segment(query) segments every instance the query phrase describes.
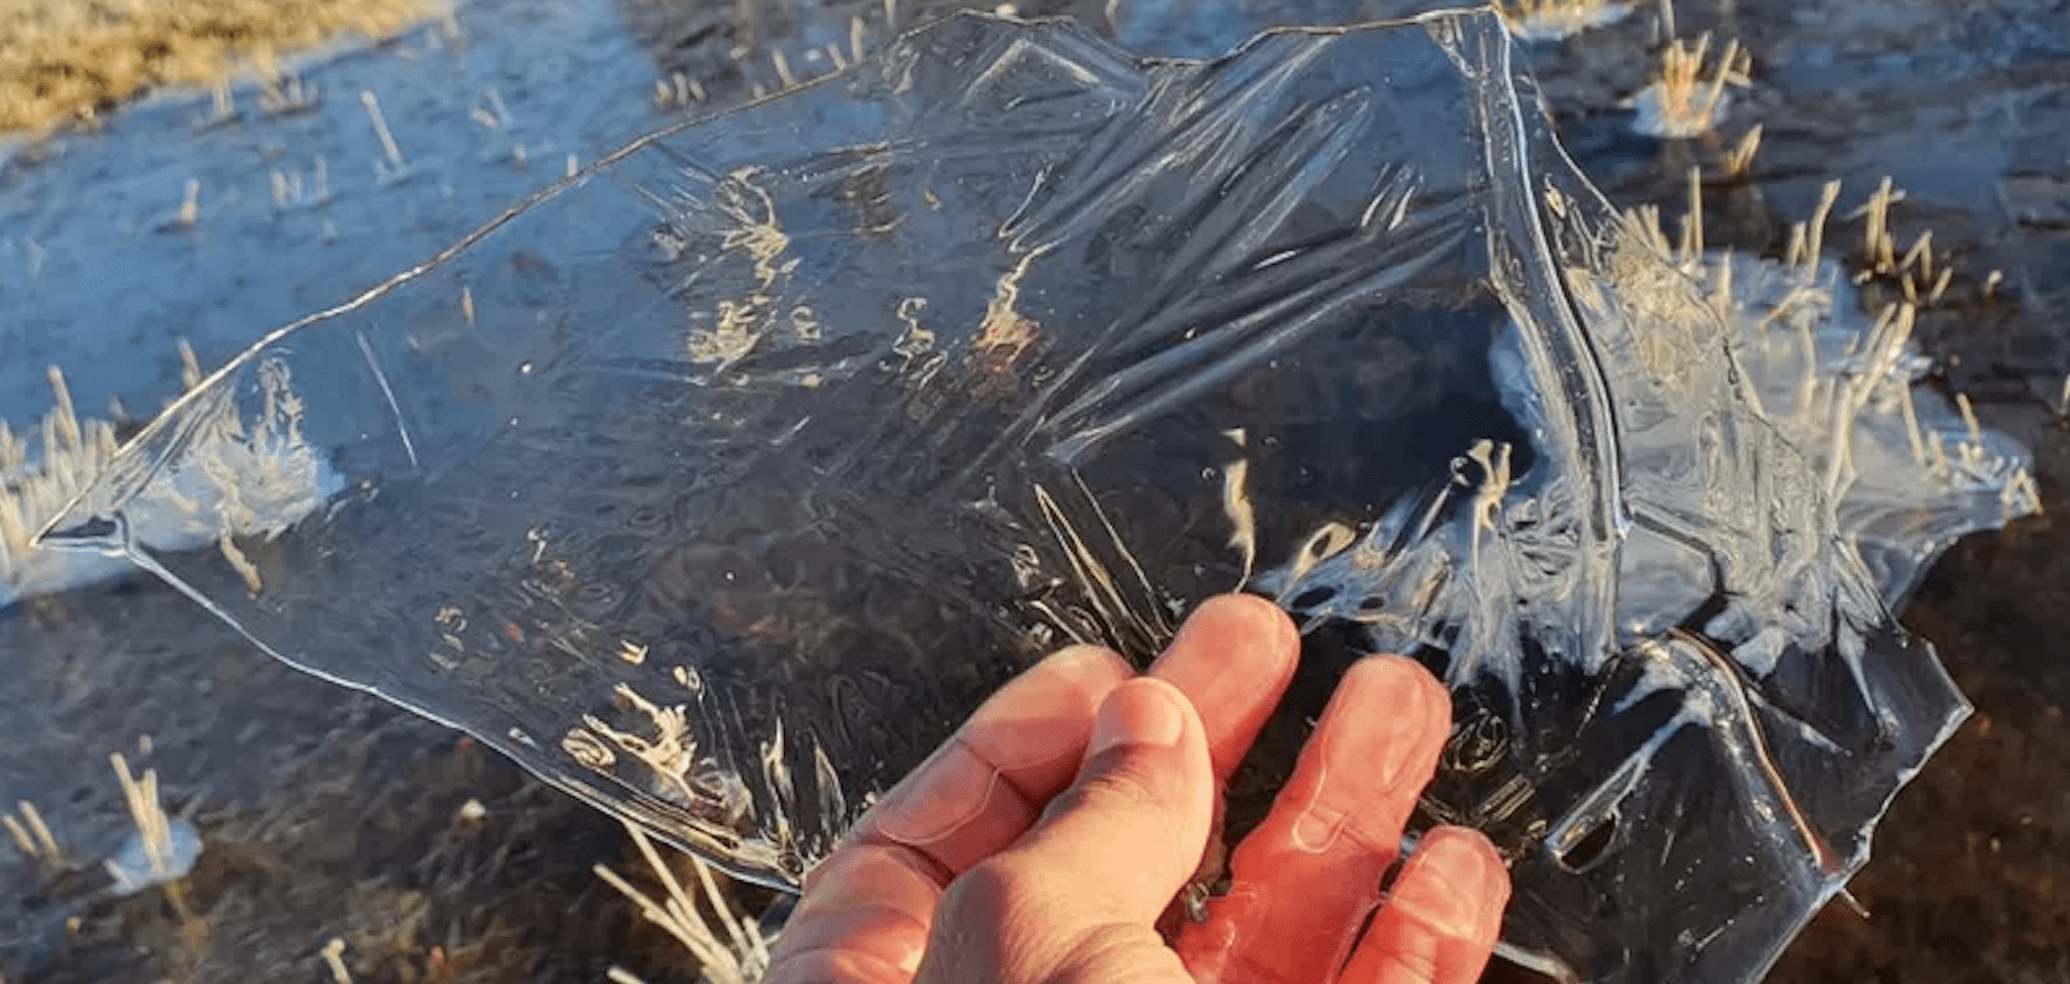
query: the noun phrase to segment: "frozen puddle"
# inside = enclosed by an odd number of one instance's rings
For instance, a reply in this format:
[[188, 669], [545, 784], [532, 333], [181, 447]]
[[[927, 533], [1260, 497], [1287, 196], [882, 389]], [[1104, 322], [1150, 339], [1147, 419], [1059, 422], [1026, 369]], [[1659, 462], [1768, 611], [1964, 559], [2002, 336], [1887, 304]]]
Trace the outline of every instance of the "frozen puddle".
[[[961, 17], [905, 37], [857, 67], [767, 102], [634, 141], [349, 304], [286, 324], [205, 380], [127, 444], [54, 522], [46, 548], [123, 555], [185, 591], [281, 660], [462, 727], [566, 790], [758, 882], [793, 887], [868, 805], [998, 685], [1049, 647], [1089, 639], [1147, 660], [1199, 598], [1240, 587], [1276, 596], [1307, 628], [1304, 660], [1326, 677], [1368, 650], [1416, 653], [1452, 684], [1459, 727], [1421, 821], [1471, 823], [1504, 848], [1519, 888], [1504, 934], [1510, 957], [1575, 980], [1750, 981], [1868, 856], [1870, 831], [1892, 796], [1968, 711], [1927, 644], [1905, 635], [1890, 610], [1952, 538], [2034, 509], [2024, 452], [1921, 389], [1904, 311], [1865, 321], [1827, 267], [1669, 254], [1656, 232], [1613, 212], [1556, 146], [1497, 15], [1484, 11], [1346, 31], [1271, 33], [1214, 62], [1140, 61], [1076, 28]], [[239, 454], [279, 483], [193, 485]], [[176, 495], [186, 539], [152, 537]]]

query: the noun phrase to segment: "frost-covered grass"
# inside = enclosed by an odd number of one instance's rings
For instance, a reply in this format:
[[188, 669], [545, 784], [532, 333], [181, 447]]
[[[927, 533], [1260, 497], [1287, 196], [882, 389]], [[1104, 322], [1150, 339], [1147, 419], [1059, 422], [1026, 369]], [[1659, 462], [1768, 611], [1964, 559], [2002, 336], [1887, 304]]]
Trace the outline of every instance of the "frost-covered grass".
[[[257, 592], [261, 587], [235, 541], [242, 536], [273, 537], [319, 506], [343, 484], [338, 476], [300, 434], [300, 404], [282, 368], [260, 368], [265, 406], [247, 421], [229, 404], [170, 462], [160, 468], [119, 504], [136, 545], [156, 550], [179, 551], [215, 546]], [[121, 448], [113, 421], [78, 417], [61, 372], [53, 366], [49, 376], [56, 400], [50, 412], [23, 438], [0, 421], [0, 609], [30, 597], [75, 588], [127, 574], [133, 567], [125, 558], [98, 553], [50, 549], [36, 545], [36, 536], [117, 463]], [[190, 350], [182, 348], [188, 387], [198, 384], [201, 374]]]
[[1510, 31], [1518, 39], [1532, 42], [1561, 40], [1589, 30], [1612, 25], [1622, 21], [1632, 12], [1632, 4], [1620, 0], [1516, 0], [1502, 3], [1497, 7]]
[[[1698, 183], [1692, 174], [1690, 206], [1672, 240], [1654, 208], [1636, 210], [1630, 217], [1656, 248], [1699, 285], [1728, 332], [1727, 339], [1760, 411], [1821, 473], [1844, 534], [1886, 589], [1901, 594], [1930, 558], [1964, 532], [1998, 527], [2042, 508], [2028, 452], [2003, 434], [1984, 428], [1961, 393], [1951, 399], [1924, 382], [1933, 365], [1911, 340], [1921, 306], [1940, 301], [1953, 276], [1945, 260], [1936, 269], [1929, 231], [1902, 255], [1896, 252], [1890, 232], [1890, 205], [1901, 198], [1887, 179], [1849, 219], [1864, 222], [1862, 253], [1837, 258], [1826, 249], [1827, 231], [1841, 192], [1839, 182], [1828, 183], [1811, 219], [1794, 227], [1786, 255], [1777, 260], [1706, 248]], [[1874, 302], [1859, 286], [1880, 278], [1907, 285], [1900, 299]], [[1930, 274], [1934, 288], [1923, 293], [1911, 283]]]
[[1730, 89], [1750, 86], [1751, 55], [1735, 40], [1727, 43], [1713, 63], [1710, 59], [1712, 38], [1706, 33], [1692, 47], [1675, 38], [1664, 51], [1655, 80], [1628, 100], [1637, 115], [1632, 128], [1641, 134], [1670, 139], [1688, 139], [1712, 131], [1729, 103]]

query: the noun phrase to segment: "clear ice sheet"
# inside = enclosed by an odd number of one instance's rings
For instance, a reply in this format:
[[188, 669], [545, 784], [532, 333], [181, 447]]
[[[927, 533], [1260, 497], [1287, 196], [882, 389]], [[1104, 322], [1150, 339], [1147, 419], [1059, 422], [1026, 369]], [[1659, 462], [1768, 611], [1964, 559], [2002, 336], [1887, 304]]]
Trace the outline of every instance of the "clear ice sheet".
[[1867, 857], [1870, 830], [1893, 794], [1968, 711], [1929, 647], [1902, 632], [1889, 605], [1953, 534], [2001, 520], [1942, 478], [1883, 482], [1893, 462], [1858, 451], [1843, 483], [1766, 390], [1801, 368], [1600, 197], [1558, 148], [1496, 13], [1482, 10], [1354, 29], [1273, 32], [1214, 62], [1139, 61], [1071, 25], [960, 16], [909, 35], [860, 67], [767, 102], [643, 138], [352, 302], [284, 326], [216, 373], [133, 440], [45, 534], [45, 547], [121, 555], [164, 578], [284, 661], [467, 730], [560, 787], [755, 881], [792, 887], [869, 805], [1002, 681], [1066, 641], [1099, 641], [1146, 662], [1200, 598], [1238, 588], [1274, 596], [1305, 625], [1303, 670], [1230, 796], [1236, 830], [1260, 816], [1337, 674], [1362, 652], [1407, 652], [1449, 680], [1458, 726], [1417, 822], [1467, 822], [1490, 834], [1514, 866], [1504, 953], [1572, 980], [1750, 981]]

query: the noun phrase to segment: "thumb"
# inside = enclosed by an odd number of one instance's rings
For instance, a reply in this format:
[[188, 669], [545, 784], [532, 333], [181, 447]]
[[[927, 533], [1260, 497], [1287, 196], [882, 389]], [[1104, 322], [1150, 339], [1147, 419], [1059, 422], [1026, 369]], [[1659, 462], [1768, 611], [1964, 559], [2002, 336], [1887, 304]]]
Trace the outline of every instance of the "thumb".
[[1188, 980], [1183, 963], [1158, 934], [1153, 924], [1198, 866], [1210, 830], [1214, 782], [1204, 727], [1184, 694], [1162, 680], [1141, 676], [1112, 689], [1100, 707], [1088, 743], [1087, 756], [1072, 787], [1052, 801], [1032, 829], [1007, 850], [981, 862], [957, 878], [943, 896], [916, 981], [1011, 984], [1031, 981], [1168, 982]]
[[1138, 677], [1111, 691], [1098, 711], [1084, 763], [1072, 787], [1051, 802], [1033, 829], [1011, 851], [1010, 865], [1027, 865], [1072, 885], [1077, 908], [1092, 919], [1151, 927], [1196, 871], [1212, 829], [1215, 781], [1203, 724], [1188, 699], [1172, 685], [1156, 678]]

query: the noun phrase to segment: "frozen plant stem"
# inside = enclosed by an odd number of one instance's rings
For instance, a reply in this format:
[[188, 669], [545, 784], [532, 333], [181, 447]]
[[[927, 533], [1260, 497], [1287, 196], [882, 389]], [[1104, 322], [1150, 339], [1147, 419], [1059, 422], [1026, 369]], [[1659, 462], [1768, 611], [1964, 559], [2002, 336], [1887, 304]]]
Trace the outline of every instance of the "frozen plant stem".
[[22, 852], [30, 858], [44, 863], [55, 864], [62, 862], [63, 854], [51, 831], [34, 805], [29, 800], [22, 800], [18, 804], [21, 819], [9, 814], [0, 814], [0, 825], [4, 825]]
[[183, 199], [178, 215], [178, 221], [181, 226], [191, 228], [198, 223], [198, 197], [200, 185], [197, 179], [190, 178], [186, 181]]
[[51, 830], [31, 801], [21, 800], [18, 805], [24, 819], [35, 836], [38, 844], [50, 859], [55, 860], [62, 856], [62, 852]]
[[1751, 58], [1735, 40], [1727, 43], [1714, 67], [1709, 64], [1711, 37], [1707, 34], [1700, 36], [1693, 48], [1676, 39], [1663, 52], [1659, 77], [1629, 102], [1639, 113], [1633, 125], [1638, 132], [1667, 139], [1688, 139], [1710, 131], [1725, 103], [1727, 87], [1746, 88], [1750, 83]]
[[352, 984], [352, 978], [342, 959], [345, 945], [341, 938], [333, 937], [325, 944], [320, 953], [331, 974], [334, 984]]
[[1878, 188], [1861, 208], [1846, 217], [1850, 219], [1865, 218], [1863, 248], [1866, 266], [1861, 275], [1862, 279], [1878, 273], [1891, 273], [1900, 269], [1895, 256], [1894, 240], [1890, 232], [1889, 215], [1891, 206], [1906, 199], [1905, 191], [1894, 188], [1892, 179], [1886, 175], [1881, 181]]
[[[769, 964], [769, 951], [756, 923], [737, 918], [708, 867], [695, 857], [691, 857], [706, 904], [728, 938], [723, 942], [698, 910], [698, 905], [646, 835], [635, 825], [626, 823], [628, 834], [665, 890], [665, 899], [657, 900], [630, 884], [609, 867], [599, 864], [592, 868], [596, 875], [635, 904], [647, 919], [671, 934], [701, 963], [704, 979], [714, 984], [753, 984], [761, 979]], [[627, 973], [623, 979], [638, 981]]]
[[386, 122], [379, 105], [378, 98], [371, 90], [362, 90], [359, 97], [382, 145], [390, 165], [395, 173], [399, 174], [406, 169], [406, 162]]
[[1756, 123], [1733, 148], [1727, 151], [1724, 157], [1724, 165], [1728, 176], [1737, 179], [1744, 179], [1750, 176], [1753, 161], [1759, 147], [1763, 132], [1762, 125]]
[[43, 417], [40, 426], [19, 438], [0, 420], [0, 601], [25, 590], [25, 586], [51, 571], [50, 554], [35, 549], [31, 542], [36, 532], [95, 480], [117, 451], [112, 423], [77, 417], [62, 373], [53, 365], [46, 374], [55, 398], [52, 410]]
[[4, 825], [24, 856], [41, 860], [41, 851], [18, 821], [11, 815], [0, 815], [0, 825]]
[[162, 879], [172, 876], [171, 853], [171, 836], [169, 822], [158, 800], [158, 782], [155, 770], [146, 769], [140, 781], [134, 777], [122, 752], [111, 753], [110, 760], [116, 772], [130, 813], [140, 835], [145, 854], [154, 875]]

